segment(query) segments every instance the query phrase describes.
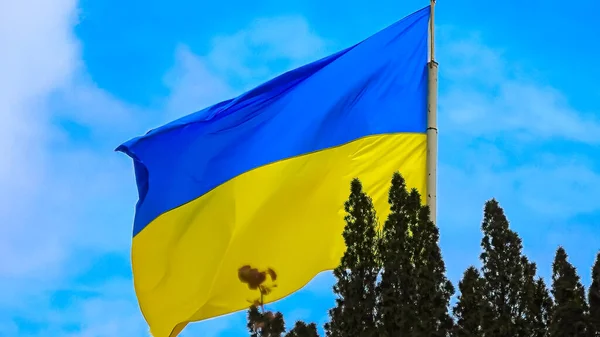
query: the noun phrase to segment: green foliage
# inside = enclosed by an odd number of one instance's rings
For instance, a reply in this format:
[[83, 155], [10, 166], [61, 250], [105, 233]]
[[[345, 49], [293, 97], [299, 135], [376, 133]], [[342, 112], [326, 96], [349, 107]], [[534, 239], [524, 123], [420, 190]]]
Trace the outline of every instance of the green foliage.
[[464, 272], [463, 277], [458, 286], [460, 293], [456, 304], [453, 309], [453, 313], [456, 319], [456, 324], [454, 330], [454, 337], [483, 337], [482, 327], [483, 313], [483, 281], [478, 270], [472, 266]]
[[[250, 333], [250, 337], [281, 337], [285, 330], [285, 324], [283, 316], [280, 312], [274, 313], [270, 311], [259, 310], [257, 306], [251, 306], [248, 311], [247, 315], [248, 321], [247, 327]], [[316, 324], [313, 323], [307, 324], [301, 321], [297, 321], [293, 329], [291, 329], [284, 337], [319, 337]]]
[[376, 255], [377, 229], [377, 218], [371, 198], [363, 191], [362, 185], [358, 179], [354, 179], [351, 184], [351, 192], [348, 200], [345, 204], [346, 214], [345, 218], [346, 224], [343, 235], [347, 247], [340, 264], [333, 272], [337, 282], [334, 286], [333, 291], [338, 296], [335, 307], [329, 311], [331, 321], [325, 325], [326, 335], [332, 337], [344, 337], [348, 336], [365, 337], [376, 336], [376, 326], [375, 315], [376, 295], [375, 291], [377, 276], [380, 270]]
[[588, 325], [587, 320], [587, 304], [585, 298], [585, 291], [575, 268], [568, 261], [568, 257], [564, 248], [559, 247], [556, 252], [555, 258], [552, 267], [552, 292], [555, 302], [553, 313], [550, 326], [550, 336], [555, 337], [582, 337], [587, 336]]
[[595, 337], [600, 337], [600, 252], [596, 255], [596, 259], [592, 269], [592, 273], [591, 278], [592, 282], [589, 288], [588, 297], [589, 306], [590, 332], [590, 336]]
[[421, 197], [415, 189], [408, 193], [405, 181], [399, 173], [395, 173], [392, 179], [392, 184], [389, 195], [390, 213], [384, 226], [379, 247], [379, 254], [383, 269], [378, 289], [379, 297], [378, 308], [379, 336], [448, 336], [454, 324], [448, 312], [448, 307], [454, 288], [445, 275], [445, 266], [438, 243], [439, 239], [439, 231], [430, 219], [429, 207], [421, 205]]
[[286, 334], [286, 337], [318, 337], [317, 327], [315, 323], [313, 323], [307, 324], [301, 321], [298, 321], [292, 330]]
[[[415, 300], [417, 319], [415, 323], [415, 336], [428, 336], [437, 337], [448, 336], [453, 328], [453, 321], [449, 313], [450, 300], [454, 292], [454, 287], [446, 277], [446, 271], [439, 244], [439, 230], [430, 219], [430, 210], [428, 206], [424, 206], [419, 203], [417, 207], [417, 221], [409, 225], [412, 235], [409, 239], [412, 244], [412, 260], [415, 268], [416, 286]], [[421, 197], [417, 191], [413, 189], [410, 194], [413, 199], [420, 201]]]
[[524, 311], [524, 320], [520, 320], [521, 335], [525, 336], [540, 337], [544, 337], [548, 336], [548, 327], [551, 316], [553, 302], [550, 296], [545, 282], [540, 278], [536, 278], [536, 267], [535, 263], [530, 263], [524, 255], [521, 259], [521, 264], [523, 267], [523, 287], [522, 291]]
[[552, 315], [554, 308], [554, 303], [551, 297], [546, 284], [541, 277], [537, 279], [534, 298], [535, 302], [535, 308], [539, 307], [539, 311], [536, 312], [537, 317], [535, 321], [535, 328], [532, 334], [533, 337], [549, 336], [549, 328], [551, 321]]
[[378, 286], [379, 303], [378, 307], [379, 335], [383, 337], [404, 336], [412, 336], [414, 329], [414, 324], [417, 319], [415, 269], [412, 262], [409, 229], [410, 224], [416, 222], [418, 217], [417, 211], [420, 204], [419, 196], [415, 194], [409, 196], [404, 179], [400, 175], [394, 174], [388, 200], [390, 205], [390, 213], [384, 225], [378, 249], [382, 266], [381, 280]]
[[[521, 238], [512, 230], [502, 208], [494, 198], [485, 203], [482, 225], [481, 256], [481, 271], [471, 265], [464, 273], [458, 285], [459, 295], [450, 315], [449, 304], [455, 289], [446, 277], [446, 271], [439, 244], [439, 230], [430, 220], [429, 207], [421, 204], [421, 197], [415, 189], [408, 191], [405, 180], [397, 172], [392, 178], [388, 199], [390, 207], [390, 213], [379, 233], [376, 214], [371, 198], [365, 193], [359, 179], [352, 180], [349, 198], [344, 205], [346, 225], [343, 234], [347, 249], [334, 273], [337, 281], [333, 289], [337, 296], [335, 307], [329, 311], [331, 321], [324, 326], [327, 337], [590, 337], [600, 337], [600, 252], [592, 269], [592, 281], [586, 301], [585, 290], [575, 269], [568, 261], [564, 248], [558, 248], [552, 268], [552, 287], [550, 292], [543, 279], [537, 276], [537, 266], [524, 255]], [[248, 265], [240, 268], [237, 276], [252, 289], [259, 289], [261, 298], [248, 312], [248, 328], [251, 337], [281, 337], [285, 331], [285, 324], [282, 314], [263, 310], [262, 299], [265, 288], [262, 281], [278, 277], [272, 269], [259, 270]], [[318, 337], [317, 325], [298, 321], [284, 337]]]
[[261, 312], [256, 306], [251, 306], [248, 311], [247, 318], [248, 316], [248, 322], [247, 327], [250, 333], [250, 337], [280, 337], [285, 330], [285, 325], [283, 316], [280, 312], [275, 313], [268, 311]]
[[482, 252], [480, 256], [482, 263], [482, 275], [473, 267], [467, 269], [459, 286], [461, 294], [454, 309], [454, 314], [456, 319], [455, 336], [472, 336], [501, 337], [506, 336], [529, 337], [546, 337], [552, 309], [552, 302], [545, 284], [542, 279], [536, 277], [536, 265], [528, 260], [522, 253], [522, 243], [516, 232], [512, 231], [502, 209], [496, 200], [489, 200], [485, 205], [482, 226]]
[[532, 311], [531, 307], [532, 299], [531, 284], [534, 283], [535, 265], [530, 264], [522, 254], [522, 242], [517, 233], [511, 230], [503, 210], [496, 200], [492, 199], [485, 203], [482, 226], [483, 238], [481, 243], [482, 251], [480, 257], [482, 262], [483, 288], [483, 297], [486, 304], [483, 309], [483, 332], [486, 337], [503, 337], [507, 336], [522, 337], [530, 337], [533, 330], [533, 322], [529, 321], [528, 312]]

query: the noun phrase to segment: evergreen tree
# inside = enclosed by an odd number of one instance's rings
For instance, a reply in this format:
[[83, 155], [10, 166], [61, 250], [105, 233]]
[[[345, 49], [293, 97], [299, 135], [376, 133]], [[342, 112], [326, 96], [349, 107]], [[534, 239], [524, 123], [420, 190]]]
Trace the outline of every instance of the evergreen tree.
[[597, 255], [596, 260], [592, 269], [591, 282], [592, 280], [589, 290], [588, 295], [590, 318], [590, 336], [595, 337], [600, 337], [600, 251]]
[[526, 318], [532, 298], [531, 287], [527, 287], [528, 280], [533, 280], [531, 271], [526, 270], [531, 267], [522, 254], [522, 242], [517, 233], [511, 230], [503, 210], [495, 199], [491, 199], [485, 204], [482, 228], [483, 233], [481, 258], [482, 262], [482, 273], [484, 281], [483, 294], [485, 305], [483, 309], [484, 318], [482, 326], [484, 335], [488, 337], [529, 337], [534, 328]]
[[421, 205], [421, 197], [415, 188], [409, 194], [404, 180], [399, 173], [394, 173], [389, 195], [390, 213], [384, 226], [379, 248], [383, 269], [381, 280], [378, 289], [380, 299], [378, 306], [380, 336], [449, 336], [454, 322], [448, 312], [449, 301], [455, 289], [445, 276], [445, 267], [439, 246], [439, 231], [430, 219], [430, 207]]
[[536, 309], [539, 305], [538, 319], [536, 320], [537, 324], [532, 334], [533, 337], [549, 336], [549, 329], [551, 322], [552, 315], [554, 306], [553, 300], [551, 297], [547, 285], [541, 277], [537, 279], [535, 293], [535, 305]]
[[442, 337], [449, 336], [453, 328], [454, 323], [449, 313], [450, 300], [454, 292], [454, 287], [446, 277], [446, 271], [439, 244], [439, 231], [435, 224], [430, 220], [430, 211], [429, 206], [420, 204], [421, 196], [414, 188], [409, 195], [409, 205], [416, 207], [418, 215], [417, 221], [410, 224], [409, 228], [413, 234], [409, 238], [409, 242], [412, 243], [412, 259], [414, 266], [416, 291], [415, 295], [417, 320], [415, 322], [414, 336]]
[[345, 337], [349, 336], [364, 337], [376, 336], [375, 306], [376, 302], [376, 295], [375, 291], [377, 276], [380, 270], [376, 254], [377, 231], [376, 233], [377, 221], [375, 210], [371, 198], [362, 190], [362, 185], [358, 179], [354, 179], [351, 183], [351, 191], [349, 199], [345, 204], [345, 210], [347, 214], [345, 218], [346, 224], [343, 234], [346, 246], [346, 251], [343, 256], [340, 264], [333, 272], [338, 282], [334, 285], [334, 293], [338, 296], [335, 307], [329, 311], [331, 321], [324, 326], [328, 337]]
[[264, 311], [264, 307], [260, 312], [257, 306], [252, 305], [248, 311], [247, 318], [248, 316], [248, 322], [247, 326], [250, 333], [250, 337], [281, 337], [281, 336], [285, 330], [285, 325], [283, 316], [280, 312], [275, 313], [268, 311]]
[[[280, 312], [274, 313], [270, 311], [265, 311], [263, 307], [260, 311], [257, 306], [251, 306], [248, 312], [248, 322], [247, 326], [250, 333], [250, 337], [281, 337], [285, 330], [285, 324], [283, 316]], [[297, 321], [293, 329], [291, 329], [284, 337], [319, 337], [316, 324], [313, 323], [307, 324], [301, 321]]]
[[414, 336], [414, 324], [417, 319], [415, 270], [411, 254], [411, 242], [409, 242], [409, 225], [417, 221], [420, 201], [416, 195], [409, 195], [406, 188], [405, 180], [398, 174], [394, 174], [389, 194], [390, 213], [384, 225], [378, 251], [382, 265], [381, 279], [378, 288], [378, 307], [379, 337], [394, 337], [398, 336], [409, 337]]
[[292, 330], [286, 334], [286, 337], [319, 337], [316, 324], [313, 323], [307, 324], [301, 321], [298, 321]]
[[521, 264], [524, 268], [522, 284], [523, 284], [523, 298], [525, 301], [524, 305], [525, 309], [522, 318], [518, 320], [520, 334], [524, 336], [539, 337], [547, 337], [549, 332], [548, 329], [553, 303], [545, 283], [541, 278], [535, 278], [537, 268], [535, 263], [530, 263], [524, 255], [521, 260]]
[[585, 291], [574, 266], [569, 263], [564, 248], [558, 247], [552, 267], [553, 271], [552, 280], [552, 292], [555, 302], [550, 328], [550, 337], [583, 337], [587, 335], [587, 321], [586, 323], [587, 304], [585, 298]]
[[475, 267], [471, 266], [465, 272], [462, 279], [458, 285], [460, 293], [456, 304], [453, 309], [454, 316], [456, 317], [456, 324], [454, 330], [454, 337], [483, 337], [482, 327], [483, 311], [482, 313], [483, 303], [483, 281], [478, 271]]

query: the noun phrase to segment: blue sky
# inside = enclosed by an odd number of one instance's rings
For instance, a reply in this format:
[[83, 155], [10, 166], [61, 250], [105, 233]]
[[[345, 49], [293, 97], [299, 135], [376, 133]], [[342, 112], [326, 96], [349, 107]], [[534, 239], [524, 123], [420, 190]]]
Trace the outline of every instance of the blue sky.
[[[0, 153], [0, 290], [0, 336], [148, 336], [148, 331], [137, 306], [131, 280], [129, 260], [130, 236], [136, 192], [129, 158], [112, 151], [118, 144], [155, 126], [238, 94], [277, 74], [357, 42], [428, 3], [424, 1], [344, 1], [286, 0], [200, 2], [185, 0], [164, 1], [68, 0], [42, 1], [0, 1]], [[600, 35], [600, 28], [592, 23], [600, 10], [598, 1], [582, 0], [575, 5], [558, 1], [440, 1], [437, 7], [437, 57], [440, 63], [439, 125], [440, 129], [439, 220], [441, 243], [450, 278], [455, 282], [469, 265], [478, 263], [481, 213], [484, 201], [495, 196], [505, 208], [514, 229], [524, 238], [525, 252], [539, 264], [539, 274], [547, 278], [556, 246], [564, 245], [586, 284], [600, 241], [600, 105], [600, 65], [600, 45], [592, 38]], [[330, 274], [324, 273], [299, 292], [271, 307], [285, 312], [290, 324], [297, 318], [324, 323], [333, 300]], [[245, 336], [243, 313], [191, 325], [182, 336]]]

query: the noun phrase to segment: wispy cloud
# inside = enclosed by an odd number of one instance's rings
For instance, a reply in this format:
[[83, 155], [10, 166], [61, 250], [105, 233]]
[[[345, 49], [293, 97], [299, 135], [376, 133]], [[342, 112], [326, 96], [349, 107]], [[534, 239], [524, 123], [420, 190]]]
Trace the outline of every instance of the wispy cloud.
[[[590, 202], [599, 196], [600, 168], [597, 160], [581, 150], [600, 142], [600, 121], [595, 114], [578, 111], [570, 106], [562, 93], [557, 89], [545, 84], [539, 84], [528, 78], [516, 66], [510, 66], [502, 57], [502, 53], [482, 44], [479, 38], [470, 36], [460, 39], [454, 35], [452, 40], [443, 42], [440, 49], [440, 60], [446, 60], [441, 72], [440, 117], [440, 147], [443, 151], [441, 161], [444, 169], [450, 176], [443, 179], [455, 187], [461, 182], [478, 197], [483, 193], [505, 195], [536, 212], [554, 216], [572, 216], [582, 212], [592, 212], [600, 209], [597, 203]], [[586, 196], [578, 202], [571, 202], [577, 195]]]
[[[590, 151], [600, 143], [600, 122], [597, 112], [576, 110], [557, 87], [547, 83], [541, 83], [532, 76], [536, 69], [524, 70], [514, 61], [509, 62], [501, 49], [489, 47], [480, 35], [461, 31], [451, 27], [442, 27], [439, 34], [440, 86], [439, 115], [440, 133], [439, 204], [443, 246], [451, 272], [457, 277], [470, 264], [477, 263], [479, 231], [483, 201], [495, 196], [505, 206], [513, 226], [524, 238], [526, 250], [535, 251], [534, 258], [539, 258], [541, 273], [547, 273], [556, 242], [552, 233], [569, 231], [574, 237], [583, 238], [578, 233], [588, 233], [590, 224], [577, 219], [583, 215], [600, 213], [600, 206], [596, 201], [600, 196], [600, 162]], [[592, 237], [572, 242], [568, 236], [563, 236], [562, 245], [585, 252], [592, 257], [599, 241]], [[586, 260], [580, 260], [582, 264], [577, 266], [582, 270], [589, 268]]]
[[[456, 35], [456, 29], [447, 29], [454, 34], [442, 34], [440, 53], [443, 95], [440, 101], [440, 115], [448, 131], [491, 139], [498, 137], [519, 137], [519, 140], [542, 141], [557, 139], [592, 144], [600, 144], [600, 119], [595, 112], [578, 111], [571, 106], [564, 94], [550, 84], [539, 83], [517, 66], [509, 64], [503, 57], [502, 51], [487, 47], [476, 34]], [[443, 26], [439, 31], [446, 31]]]
[[316, 56], [322, 56], [327, 46], [326, 42], [312, 31], [306, 20], [300, 16], [285, 16], [281, 17], [256, 19], [248, 28], [228, 36], [218, 36], [214, 38], [212, 51], [205, 57], [215, 70], [226, 77], [244, 84], [241, 86], [247, 86], [258, 78], [272, 77], [274, 69], [289, 69], [314, 60]]
[[[208, 53], [197, 53], [192, 46], [181, 45], [175, 51], [176, 63], [163, 79], [172, 93], [154, 110], [121, 101], [97, 86], [83, 64], [80, 44], [72, 32], [78, 20], [76, 0], [38, 1], [0, 2], [0, 74], [0, 152], [4, 158], [0, 166], [0, 262], [0, 336], [147, 336], [147, 330], [137, 307], [129, 273], [129, 248], [133, 206], [137, 198], [129, 159], [111, 152], [119, 142], [171, 119], [235, 95], [275, 75], [329, 53], [329, 43], [317, 35], [301, 15], [260, 19], [233, 34], [216, 36]], [[579, 216], [598, 211], [600, 163], [580, 148], [599, 145], [600, 123], [592, 112], [577, 111], [558, 88], [534, 81], [476, 35], [451, 35], [440, 34], [439, 55], [441, 63], [440, 94], [440, 215], [445, 253], [457, 275], [461, 274], [466, 255], [476, 258], [477, 240], [471, 245], [460, 242], [470, 235], [476, 238], [482, 201], [494, 195], [510, 205], [510, 217], [521, 219], [528, 217], [536, 224], [562, 217], [572, 220], [570, 228], [554, 227], [554, 233], [567, 233], [583, 252], [599, 247]], [[309, 305], [282, 301], [277, 307], [290, 309], [289, 325], [295, 317], [325, 316], [330, 305], [331, 273], [322, 273], [298, 294], [315, 302]], [[190, 325], [187, 335], [212, 331], [214, 336], [244, 333], [244, 313]], [[533, 233], [529, 235], [547, 243], [543, 250], [556, 244], [556, 235]]]
[[[51, 4], [26, 1], [1, 3], [0, 10], [3, 14], [0, 23], [0, 47], [3, 51], [0, 55], [0, 115], [3, 121], [0, 126], [0, 149], [3, 159], [0, 169], [0, 207], [3, 223], [0, 227], [0, 274], [15, 277], [25, 276], [34, 271], [54, 266], [65, 255], [59, 242], [62, 235], [54, 232], [41, 217], [30, 210], [33, 205], [43, 204], [46, 197], [39, 187], [50, 180], [45, 169], [50, 159], [47, 151], [49, 143], [58, 137], [57, 131], [51, 127], [50, 121], [52, 112], [47, 109], [46, 101], [53, 92], [66, 84], [77, 67], [78, 44], [70, 32], [76, 19], [74, 2], [66, 0]], [[29, 247], [23, 244], [29, 241], [37, 242]], [[31, 11], [32, 6], [36, 6], [37, 11]], [[34, 20], [37, 25], [29, 25]]]
[[[185, 45], [176, 50], [176, 63], [164, 79], [173, 92], [162, 104], [161, 113], [121, 101], [96, 86], [82, 62], [80, 43], [73, 34], [77, 19], [77, 2], [61, 0], [48, 7], [36, 2], [2, 3], [0, 10], [9, 20], [0, 20], [0, 45], [5, 52], [0, 54], [0, 114], [5, 122], [0, 125], [0, 149], [5, 160], [0, 165], [0, 244], [0, 286], [8, 292], [0, 300], [0, 334], [27, 336], [147, 336], [147, 329], [137, 306], [129, 273], [128, 261], [133, 207], [137, 198], [130, 161], [112, 151], [118, 143], [179, 115], [183, 115], [230, 97], [276, 74], [323, 53], [324, 42], [312, 32], [303, 17], [265, 18], [234, 34], [215, 37], [212, 49], [204, 55], [196, 55]], [[243, 315], [208, 321], [193, 329], [209, 329], [213, 336], [243, 329]], [[110, 268], [102, 268], [102, 261], [110, 255]], [[268, 61], [258, 68], [259, 61]]]
[[185, 115], [215, 103], [235, 96], [267, 80], [273, 76], [324, 56], [328, 50], [329, 44], [313, 32], [304, 18], [299, 16], [284, 16], [286, 17], [263, 18], [255, 20], [250, 26], [231, 35], [219, 35], [213, 38], [210, 51], [203, 55], [194, 54], [188, 46], [180, 45], [176, 52], [177, 65], [165, 76], [165, 82], [172, 90], [166, 107], [170, 117]]

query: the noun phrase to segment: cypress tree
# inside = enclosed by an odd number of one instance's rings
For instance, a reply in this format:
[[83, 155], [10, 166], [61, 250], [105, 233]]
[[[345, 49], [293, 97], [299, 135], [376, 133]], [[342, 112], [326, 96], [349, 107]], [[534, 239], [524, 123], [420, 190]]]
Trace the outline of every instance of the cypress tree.
[[522, 242], [517, 233], [511, 230], [503, 210], [495, 199], [487, 201], [484, 208], [484, 217], [482, 225], [483, 238], [481, 244], [482, 275], [484, 280], [483, 295], [485, 305], [483, 309], [483, 332], [486, 337], [530, 337], [529, 333], [532, 329], [527, 323], [525, 317], [532, 294], [529, 293], [524, 281], [528, 276], [525, 269], [528, 268], [526, 259], [522, 255]]
[[454, 323], [448, 312], [449, 301], [455, 289], [445, 276], [445, 267], [439, 246], [439, 231], [430, 219], [430, 207], [421, 205], [421, 196], [415, 188], [408, 193], [405, 181], [399, 173], [395, 173], [392, 178], [392, 184], [389, 195], [390, 213], [384, 227], [379, 249], [383, 270], [378, 290], [379, 298], [378, 308], [380, 336], [448, 336]]
[[390, 213], [384, 224], [378, 251], [382, 265], [381, 279], [377, 290], [379, 298], [378, 307], [379, 337], [393, 337], [400, 336], [409, 337], [414, 336], [414, 325], [417, 318], [415, 269], [412, 262], [411, 249], [411, 242], [409, 242], [409, 226], [418, 220], [418, 208], [420, 201], [416, 195], [409, 195], [404, 179], [398, 174], [394, 174], [392, 180], [388, 201], [390, 205]]
[[446, 276], [446, 271], [439, 244], [439, 231], [435, 224], [430, 220], [430, 211], [429, 206], [420, 204], [421, 197], [417, 190], [413, 189], [409, 196], [409, 205], [416, 208], [418, 215], [416, 222], [411, 223], [409, 227], [412, 233], [408, 241], [412, 243], [412, 260], [414, 265], [416, 289], [415, 295], [417, 320], [415, 322], [415, 336], [445, 337], [449, 335], [453, 328], [453, 321], [449, 313], [450, 300], [454, 292], [454, 287]]
[[297, 321], [293, 329], [289, 331], [286, 335], [286, 337], [319, 337], [316, 324], [313, 323], [307, 324], [301, 321]]
[[552, 307], [553, 303], [545, 283], [541, 278], [535, 278], [537, 268], [535, 263], [530, 263], [524, 255], [521, 260], [521, 264], [524, 270], [522, 283], [523, 287], [522, 291], [525, 309], [523, 315], [519, 321], [519, 332], [521, 336], [542, 337], [547, 337], [549, 332], [548, 329]]
[[588, 297], [590, 317], [590, 336], [595, 337], [600, 337], [600, 252], [596, 255], [596, 259], [592, 269], [591, 280], [591, 284], [589, 288]]
[[376, 295], [375, 291], [377, 276], [380, 270], [376, 254], [377, 231], [376, 233], [377, 222], [376, 213], [371, 198], [362, 190], [362, 185], [358, 179], [354, 179], [351, 183], [351, 192], [348, 200], [345, 204], [346, 214], [345, 218], [346, 224], [343, 234], [346, 246], [346, 251], [343, 256], [340, 264], [333, 273], [337, 280], [333, 290], [338, 297], [334, 308], [329, 311], [331, 321], [325, 325], [326, 335], [332, 337], [345, 337], [349, 336], [364, 337], [376, 336], [375, 306], [376, 302]]
[[475, 267], [471, 266], [464, 272], [463, 277], [458, 286], [460, 293], [458, 297], [457, 302], [453, 309], [453, 312], [456, 319], [456, 324], [454, 330], [454, 337], [483, 337], [482, 327], [483, 313], [483, 281], [478, 271]]
[[555, 302], [551, 323], [549, 331], [551, 337], [583, 337], [587, 335], [587, 304], [585, 298], [585, 291], [574, 266], [568, 262], [568, 257], [564, 248], [559, 247], [556, 252], [555, 258], [552, 267], [553, 271], [552, 278], [552, 292]]
[[551, 319], [553, 311], [554, 305], [553, 301], [549, 293], [548, 287], [541, 277], [537, 279], [535, 293], [536, 308], [540, 308], [538, 314], [537, 312], [538, 317], [536, 321], [537, 323], [536, 327], [533, 332], [532, 337], [545, 337], [549, 336], [549, 328], [551, 323]]

